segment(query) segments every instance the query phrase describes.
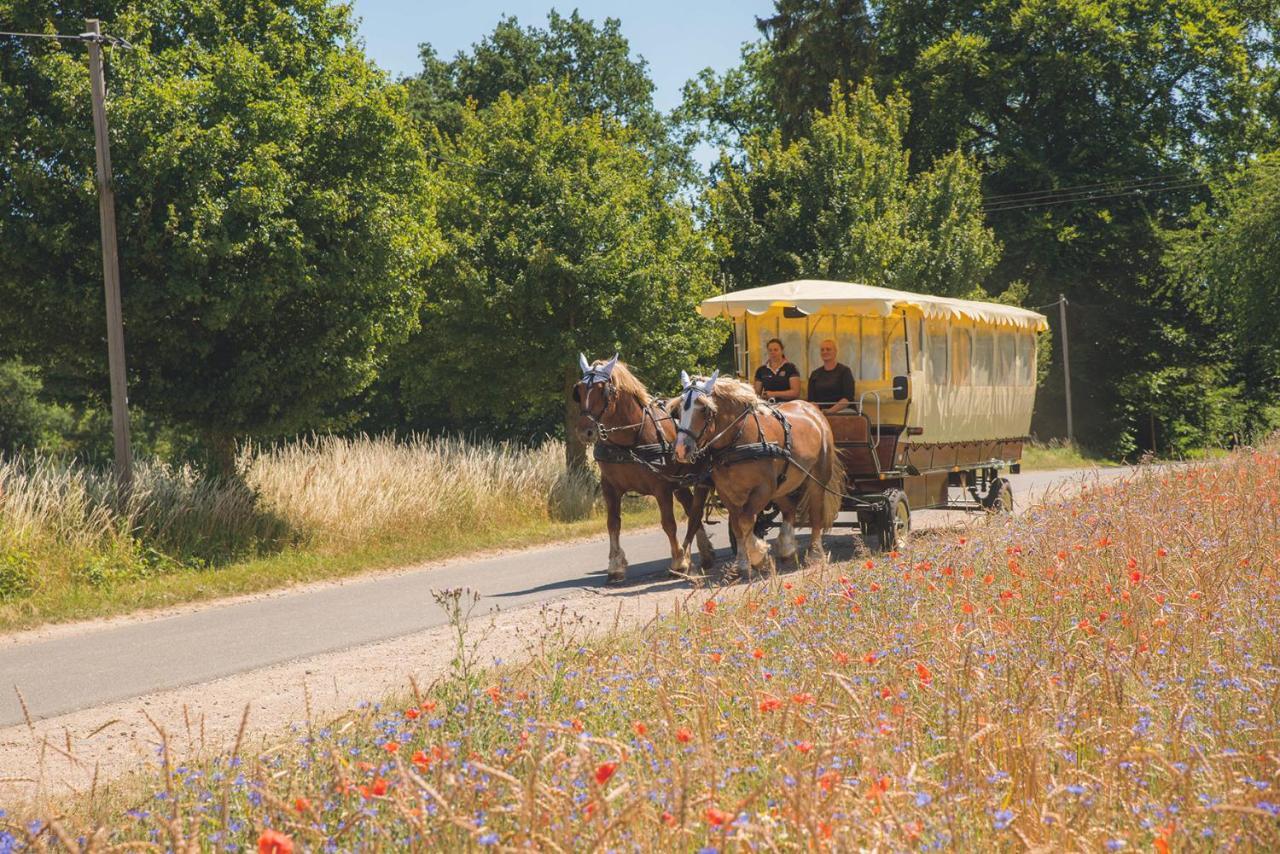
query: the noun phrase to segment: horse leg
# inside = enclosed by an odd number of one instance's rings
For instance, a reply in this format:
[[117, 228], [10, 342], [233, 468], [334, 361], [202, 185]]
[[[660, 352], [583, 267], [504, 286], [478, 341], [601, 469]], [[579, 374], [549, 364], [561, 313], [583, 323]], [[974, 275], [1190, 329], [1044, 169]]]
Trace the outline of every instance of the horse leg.
[[788, 561], [794, 559], [797, 549], [795, 534], [796, 504], [788, 498], [778, 498], [774, 500], [781, 513], [780, 532], [776, 547], [776, 554], [779, 560]]
[[[694, 495], [686, 488], [680, 488], [674, 491], [675, 497], [679, 500], [687, 518], [687, 525], [686, 532], [682, 545], [683, 550], [686, 556], [686, 565], [688, 565], [688, 557], [692, 540], [697, 536], [702, 569], [709, 569], [706, 548], [710, 546], [709, 540], [702, 528], [702, 514], [705, 501], [705, 490], [701, 490], [699, 495]], [[712, 550], [711, 559], [714, 560], [714, 551]]]
[[625, 582], [628, 567], [626, 557], [620, 545], [621, 513], [622, 492], [608, 480], [602, 480], [601, 486], [607, 514], [607, 527], [610, 539], [608, 578], [608, 583], [615, 584]]
[[734, 575], [739, 578], [750, 580], [752, 568], [756, 561], [753, 552], [758, 553], [760, 544], [754, 533], [753, 528], [755, 520], [755, 514], [743, 512], [736, 512], [730, 511], [728, 523], [734, 532], [738, 546], [736, 558], [734, 565]]
[[767, 544], [754, 534], [754, 523], [759, 514], [770, 501], [770, 491], [762, 487], [758, 487], [751, 492], [741, 512], [741, 516], [745, 521], [745, 537], [742, 529], [738, 527], [740, 560], [744, 554], [749, 561], [749, 569], [763, 571], [767, 563], [769, 556]]
[[811, 482], [807, 489], [807, 499], [811, 536], [806, 558], [806, 563], [821, 563], [826, 561], [827, 556], [823, 546], [823, 536], [825, 532], [824, 503], [826, 497], [821, 486], [816, 483]]
[[669, 574], [682, 576], [688, 573], [689, 565], [689, 559], [687, 554], [680, 544], [677, 538], [678, 529], [675, 517], [671, 489], [664, 489], [654, 494], [658, 503], [661, 517], [661, 525], [668, 538], [672, 555]]

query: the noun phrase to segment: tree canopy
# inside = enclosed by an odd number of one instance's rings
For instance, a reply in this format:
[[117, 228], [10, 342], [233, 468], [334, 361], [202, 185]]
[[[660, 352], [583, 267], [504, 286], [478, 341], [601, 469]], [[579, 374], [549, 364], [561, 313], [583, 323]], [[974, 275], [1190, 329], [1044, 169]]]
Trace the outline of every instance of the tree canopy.
[[[340, 423], [350, 397], [373, 381], [389, 344], [404, 338], [416, 323], [424, 269], [438, 247], [428, 169], [406, 113], [404, 97], [360, 52], [349, 8], [317, 0], [195, 1], [148, 0], [111, 9], [111, 33], [129, 39], [135, 50], [108, 49], [108, 86], [131, 399], [148, 411], [217, 437], [276, 434]], [[0, 51], [0, 257], [0, 301], [24, 310], [2, 313], [3, 337], [53, 376], [78, 378], [88, 389], [105, 387], [104, 323], [92, 128], [83, 47], [53, 42], [24, 42]], [[19, 30], [81, 32], [84, 24], [63, 6], [38, 0], [7, 2], [3, 18]]]
[[838, 84], [832, 87], [830, 112], [815, 114], [807, 136], [785, 144], [780, 129], [747, 138], [742, 166], [724, 160], [721, 180], [708, 192], [712, 226], [720, 245], [721, 264], [737, 288], [800, 278], [848, 280], [927, 293], [966, 296], [980, 290], [997, 257], [997, 244], [982, 218], [978, 171], [969, 158], [959, 153], [940, 159], [930, 171], [912, 176], [903, 140], [910, 112], [906, 98], [896, 95], [880, 101], [868, 85], [846, 94]]
[[[1164, 431], [1210, 442], [1231, 404], [1224, 398], [1212, 419], [1185, 402], [1209, 361], [1230, 375], [1230, 356], [1219, 353], [1211, 319], [1168, 287], [1161, 263], [1166, 233], [1181, 226], [1197, 202], [1210, 202], [1204, 180], [1276, 137], [1279, 5], [1273, 1], [1207, 4], [1194, 0], [1136, 4], [1127, 0], [1006, 0], [936, 3], [919, 0], [777, 0], [774, 14], [758, 21], [763, 39], [743, 49], [743, 64], [723, 74], [706, 71], [688, 85], [680, 118], [704, 137], [726, 145], [780, 129], [785, 140], [811, 136], [814, 117], [824, 114], [830, 81], [867, 76], [882, 97], [904, 92], [912, 106], [903, 139], [913, 173], [925, 173], [959, 149], [972, 156], [982, 175], [983, 211], [1003, 250], [987, 285], [992, 292], [1025, 280], [1032, 304], [1048, 304], [1064, 293], [1070, 302], [1077, 431], [1093, 446], [1119, 452], [1156, 445], [1154, 417]], [[1059, 360], [1037, 406], [1036, 429], [1053, 436], [1064, 431]], [[731, 157], [751, 157], [744, 142]], [[1186, 381], [1166, 382], [1171, 368]]]
[[448, 248], [431, 274], [421, 327], [396, 360], [401, 392], [409, 412], [428, 417], [448, 413], [456, 425], [501, 418], [511, 425], [546, 428], [564, 416], [568, 393], [578, 378], [577, 353], [609, 357], [616, 351], [650, 381], [670, 387], [679, 368], [705, 360], [718, 350], [720, 336], [693, 308], [713, 292], [711, 248], [697, 230], [689, 206], [677, 198], [675, 178], [654, 166], [632, 143], [632, 132], [608, 116], [574, 117], [576, 106], [567, 86], [540, 85], [517, 96], [502, 93], [488, 109], [468, 108], [458, 135], [435, 140], [441, 152], [439, 218]]

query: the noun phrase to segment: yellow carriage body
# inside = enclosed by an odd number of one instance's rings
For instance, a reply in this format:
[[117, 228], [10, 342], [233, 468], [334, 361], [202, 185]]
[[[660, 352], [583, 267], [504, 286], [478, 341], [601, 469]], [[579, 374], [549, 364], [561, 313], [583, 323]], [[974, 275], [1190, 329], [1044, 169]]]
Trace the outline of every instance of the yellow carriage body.
[[[825, 338], [836, 342], [839, 361], [849, 366], [855, 378], [857, 412], [829, 416], [849, 472], [850, 488], [870, 493], [894, 484], [906, 492], [914, 508], [949, 506], [948, 486], [969, 486], [1001, 467], [1016, 466], [1029, 431], [1035, 393], [1036, 335], [1048, 327], [1043, 314], [1007, 305], [911, 293], [853, 283], [801, 280], [729, 293], [703, 301], [699, 308], [703, 316], [729, 318], [734, 324], [738, 373], [748, 380], [765, 360], [765, 342], [776, 337], [783, 341], [787, 357], [799, 369], [806, 395], [808, 374], [821, 365], [818, 348]], [[906, 378], [906, 399], [894, 399], [894, 378]]]

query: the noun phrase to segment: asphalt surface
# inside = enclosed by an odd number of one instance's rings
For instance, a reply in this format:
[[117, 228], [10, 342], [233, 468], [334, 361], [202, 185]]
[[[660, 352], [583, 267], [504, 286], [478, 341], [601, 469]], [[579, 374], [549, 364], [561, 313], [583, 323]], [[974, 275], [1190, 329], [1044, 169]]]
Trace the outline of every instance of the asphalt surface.
[[[456, 561], [396, 575], [386, 575], [206, 608], [176, 615], [121, 622], [37, 640], [0, 641], [0, 728], [25, 720], [14, 687], [20, 689], [31, 717], [40, 719], [183, 686], [197, 684], [275, 664], [394, 638], [445, 624], [447, 619], [431, 592], [464, 586], [482, 594], [475, 615], [497, 608], [506, 611], [605, 586], [608, 541], [603, 537], [589, 541], [543, 547], [493, 557]], [[637, 595], [685, 583], [664, 577], [670, 550], [660, 529], [623, 534], [623, 547], [630, 562], [630, 585], [609, 590], [608, 596]], [[1025, 508], [1052, 490], [1080, 484], [1084, 470], [1026, 473], [1012, 476], [1016, 509]], [[964, 514], [927, 511], [912, 515], [915, 527], [946, 525]], [[852, 548], [847, 527], [827, 537], [827, 548], [837, 558]], [[721, 524], [711, 531], [721, 559], [727, 556], [727, 537]], [[1096, 476], [1109, 479], [1130, 473], [1128, 469], [1097, 470]]]

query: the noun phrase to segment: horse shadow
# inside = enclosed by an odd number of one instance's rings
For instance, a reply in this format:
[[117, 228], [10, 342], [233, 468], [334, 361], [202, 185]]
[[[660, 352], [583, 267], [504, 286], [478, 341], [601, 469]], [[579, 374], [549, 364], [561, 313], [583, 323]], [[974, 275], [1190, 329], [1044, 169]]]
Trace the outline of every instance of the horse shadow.
[[[606, 582], [607, 571], [603, 568], [583, 575], [554, 581], [532, 587], [493, 594], [493, 598], [510, 598], [546, 592], [596, 591], [608, 596], [630, 597], [671, 590], [734, 586], [748, 583], [748, 579], [737, 577], [732, 550], [722, 547], [716, 549], [714, 565], [704, 573], [681, 577], [668, 575], [669, 557], [630, 564], [626, 584], [611, 585]], [[866, 553], [857, 534], [849, 535], [842, 529], [839, 534], [828, 533], [824, 541], [824, 547], [831, 563], [847, 562]], [[786, 561], [771, 556], [773, 569], [755, 573], [750, 580], [758, 580], [772, 573], [789, 574], [803, 568], [802, 558], [809, 544], [809, 535], [797, 534], [797, 557]]]

